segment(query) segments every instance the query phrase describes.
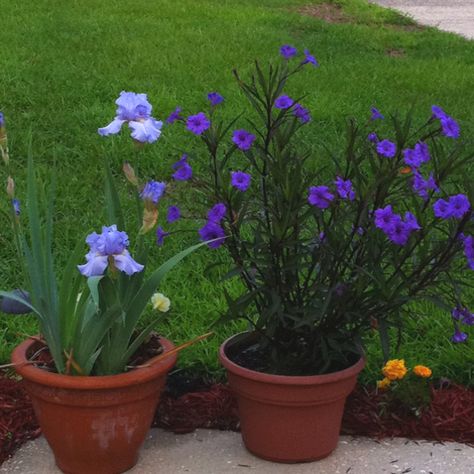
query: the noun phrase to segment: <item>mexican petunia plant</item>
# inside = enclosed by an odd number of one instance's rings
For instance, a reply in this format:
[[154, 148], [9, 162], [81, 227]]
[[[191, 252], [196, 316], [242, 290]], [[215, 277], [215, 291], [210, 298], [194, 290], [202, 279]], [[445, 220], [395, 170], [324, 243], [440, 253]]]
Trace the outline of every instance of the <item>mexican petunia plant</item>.
[[[424, 124], [416, 123], [412, 115], [387, 117], [374, 107], [364, 123], [348, 121], [346, 140], [335, 153], [315, 152], [303, 138], [315, 125], [302, 99], [286, 91], [287, 82], [293, 75], [314, 73], [319, 61], [306, 50], [300, 59], [294, 46], [286, 45], [281, 48], [282, 62], [265, 68], [256, 63], [254, 72], [247, 81], [234, 72], [238, 86], [248, 100], [251, 110], [229, 123], [219, 120], [219, 110], [225, 103], [210, 98], [210, 111], [185, 116], [179, 107], [168, 118], [167, 123], [182, 123], [187, 130], [201, 139], [205, 151], [196, 153], [207, 166], [204, 172], [192, 177], [196, 189], [208, 204], [207, 219], [198, 231], [201, 240], [215, 239], [208, 247], [226, 249], [235, 265], [229, 274], [240, 277], [243, 290], [237, 298], [227, 295], [228, 311], [223, 320], [242, 318], [250, 322], [258, 335], [258, 343], [253, 349], [258, 354], [259, 370], [282, 374], [321, 374], [348, 367], [360, 356], [363, 340], [369, 329], [378, 328], [385, 356], [389, 357], [391, 328], [402, 329], [403, 315], [412, 311], [412, 302], [425, 298], [450, 312], [453, 305], [454, 342], [464, 341], [467, 336], [461, 329], [462, 324], [473, 325], [474, 317], [466, 307], [462, 293], [474, 267], [474, 242], [472, 216], [473, 188], [467, 176], [474, 154], [464, 143], [458, 123], [439, 107], [434, 105]], [[188, 166], [186, 155], [177, 169]], [[161, 229], [162, 242], [167, 231]]]

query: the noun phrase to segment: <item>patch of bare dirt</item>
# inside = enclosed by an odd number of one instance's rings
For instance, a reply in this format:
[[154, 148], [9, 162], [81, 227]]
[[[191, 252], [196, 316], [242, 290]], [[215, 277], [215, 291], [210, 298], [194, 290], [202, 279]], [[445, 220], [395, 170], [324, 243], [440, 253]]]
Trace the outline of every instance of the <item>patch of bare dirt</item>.
[[309, 5], [301, 7], [298, 11], [300, 14], [314, 17], [325, 21], [329, 23], [343, 23], [351, 21], [345, 14], [340, 6], [335, 4], [327, 3], [323, 3], [316, 5]]
[[405, 56], [406, 54], [405, 50], [401, 49], [387, 49], [385, 52], [386, 55], [395, 58], [401, 58]]

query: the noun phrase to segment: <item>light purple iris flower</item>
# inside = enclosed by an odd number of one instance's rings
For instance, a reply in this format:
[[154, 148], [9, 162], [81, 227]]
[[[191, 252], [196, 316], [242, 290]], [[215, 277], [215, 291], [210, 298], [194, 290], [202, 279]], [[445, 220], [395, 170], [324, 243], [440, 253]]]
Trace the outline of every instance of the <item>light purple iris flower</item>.
[[160, 136], [163, 123], [151, 117], [152, 105], [148, 102], [146, 94], [140, 94], [122, 91], [115, 103], [117, 104], [116, 116], [112, 122], [105, 127], [98, 129], [98, 133], [103, 136], [119, 133], [123, 124], [127, 122], [132, 131], [131, 135], [136, 141], [144, 143], [146, 142], [151, 143], [157, 140]]
[[109, 264], [113, 262], [114, 267], [130, 276], [135, 273], [143, 270], [144, 266], [138, 263], [133, 259], [128, 251], [129, 242], [127, 234], [117, 230], [116, 224], [109, 227], [103, 226], [101, 234], [93, 233], [86, 238], [86, 242], [89, 246], [90, 250], [86, 256], [87, 263], [82, 265], [78, 265], [78, 269], [82, 275], [89, 277], [102, 275]]

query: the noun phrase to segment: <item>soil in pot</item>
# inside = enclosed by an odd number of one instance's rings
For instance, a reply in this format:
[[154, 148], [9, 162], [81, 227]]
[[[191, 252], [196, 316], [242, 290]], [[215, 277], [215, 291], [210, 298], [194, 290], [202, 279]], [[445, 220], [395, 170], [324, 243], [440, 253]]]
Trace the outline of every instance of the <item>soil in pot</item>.
[[243, 440], [248, 450], [260, 457], [274, 461], [291, 463], [313, 461], [328, 456], [337, 446], [345, 402], [347, 397], [354, 389], [359, 372], [363, 369], [365, 362], [362, 357], [352, 366], [340, 371], [325, 375], [291, 376], [273, 375], [249, 369], [235, 363], [235, 355], [255, 343], [256, 335], [249, 333], [243, 333], [230, 338], [221, 347], [219, 355], [221, 362], [227, 370], [229, 383], [237, 397]]

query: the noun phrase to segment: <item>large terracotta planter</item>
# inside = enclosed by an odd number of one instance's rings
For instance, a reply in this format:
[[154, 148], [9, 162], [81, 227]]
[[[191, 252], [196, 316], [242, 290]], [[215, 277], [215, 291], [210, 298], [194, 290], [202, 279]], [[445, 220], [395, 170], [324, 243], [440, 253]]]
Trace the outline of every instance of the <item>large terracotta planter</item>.
[[247, 346], [250, 333], [243, 333], [232, 337], [222, 344], [219, 354], [221, 363], [227, 370], [229, 384], [237, 397], [243, 441], [248, 450], [259, 457], [272, 461], [290, 463], [314, 461], [328, 456], [337, 446], [346, 398], [355, 387], [357, 377], [365, 365], [365, 361], [362, 357], [356, 364], [342, 371], [325, 375], [305, 376], [283, 376], [267, 374], [250, 370], [237, 365], [229, 359], [228, 354]]
[[[139, 450], [150, 428], [167, 373], [176, 362], [176, 354], [158, 361], [154, 358], [148, 362], [148, 367], [139, 368], [123, 374], [108, 376], [73, 377], [48, 372], [31, 365], [24, 364], [34, 351], [38, 343], [29, 338], [13, 351], [12, 359], [18, 373], [23, 377], [26, 389], [32, 400], [35, 413], [43, 433], [54, 454], [57, 466], [64, 472], [74, 474], [112, 474], [124, 472], [134, 466], [138, 459]], [[160, 341], [165, 351], [171, 350], [175, 346], [169, 341], [161, 337]]]

